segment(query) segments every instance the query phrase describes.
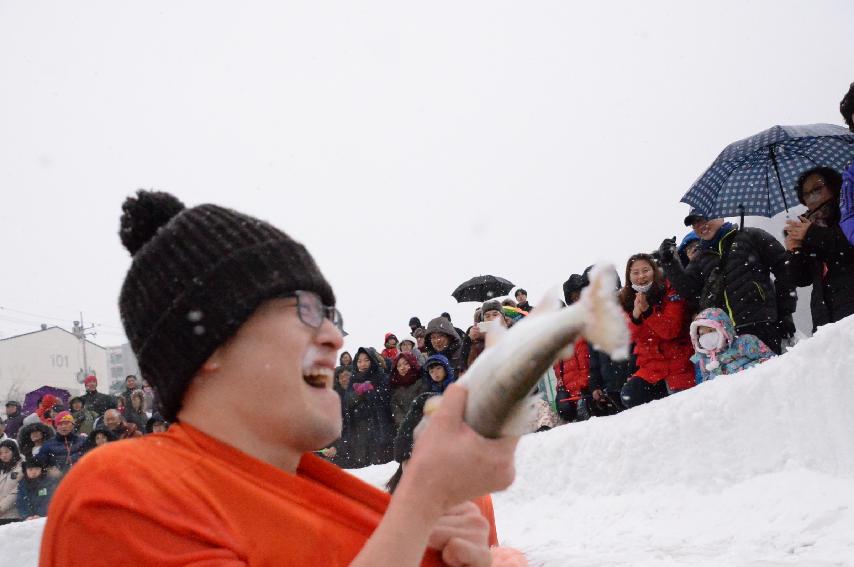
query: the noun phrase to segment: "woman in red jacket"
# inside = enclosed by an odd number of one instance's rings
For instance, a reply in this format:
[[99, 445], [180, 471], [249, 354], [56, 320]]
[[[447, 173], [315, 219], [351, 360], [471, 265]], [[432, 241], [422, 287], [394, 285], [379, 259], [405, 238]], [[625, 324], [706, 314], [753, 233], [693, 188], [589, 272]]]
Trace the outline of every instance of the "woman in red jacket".
[[695, 385], [694, 370], [690, 360], [693, 350], [690, 340], [685, 302], [668, 283], [652, 257], [647, 254], [637, 254], [629, 258], [626, 269], [626, 284], [620, 291], [620, 301], [626, 313], [634, 347], [637, 369], [622, 388], [621, 397], [627, 408], [649, 402]]

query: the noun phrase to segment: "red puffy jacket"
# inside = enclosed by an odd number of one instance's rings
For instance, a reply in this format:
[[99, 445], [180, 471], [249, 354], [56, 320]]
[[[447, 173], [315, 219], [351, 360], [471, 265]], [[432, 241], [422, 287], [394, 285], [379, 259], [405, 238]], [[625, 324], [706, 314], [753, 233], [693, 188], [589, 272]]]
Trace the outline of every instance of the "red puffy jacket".
[[662, 302], [652, 306], [652, 312], [637, 324], [632, 320], [631, 313], [626, 314], [636, 357], [637, 371], [633, 374], [653, 384], [664, 378], [668, 386], [673, 390], [688, 389], [696, 384], [693, 365], [690, 358], [694, 353], [685, 319], [687, 315], [685, 302], [668, 283]]
[[590, 355], [588, 345], [584, 339], [579, 339], [575, 342], [573, 355], [570, 358], [560, 361], [554, 365], [554, 370], [559, 382], [558, 387], [566, 391], [570, 400], [579, 400], [582, 396], [582, 390], [586, 390], [589, 384], [590, 362]]
[[389, 338], [393, 337], [398, 342], [397, 336], [390, 332], [385, 334], [384, 341], [384, 348], [381, 353], [383, 357], [393, 361], [396, 359], [399, 353], [397, 346], [393, 347], [388, 347]]

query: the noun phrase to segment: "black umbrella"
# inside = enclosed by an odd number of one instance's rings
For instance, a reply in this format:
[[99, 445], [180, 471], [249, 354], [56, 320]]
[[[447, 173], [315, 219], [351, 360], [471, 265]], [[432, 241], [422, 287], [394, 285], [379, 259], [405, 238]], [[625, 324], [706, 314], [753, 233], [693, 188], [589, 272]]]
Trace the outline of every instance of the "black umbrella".
[[472, 278], [461, 284], [455, 289], [451, 295], [459, 302], [464, 302], [473, 301], [484, 302], [496, 297], [500, 297], [508, 294], [515, 285], [508, 280], [500, 277], [489, 275], [483, 275]]

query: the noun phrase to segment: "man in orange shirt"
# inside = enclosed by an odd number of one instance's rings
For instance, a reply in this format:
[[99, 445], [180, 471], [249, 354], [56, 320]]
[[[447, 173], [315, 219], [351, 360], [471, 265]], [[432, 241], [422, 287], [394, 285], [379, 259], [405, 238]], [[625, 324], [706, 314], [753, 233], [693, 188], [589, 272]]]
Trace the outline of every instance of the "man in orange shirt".
[[462, 422], [466, 390], [453, 385], [418, 441], [409, 465], [393, 498], [310, 453], [333, 442], [341, 433], [340, 401], [331, 386], [337, 351], [342, 347], [342, 321], [331, 289], [306, 248], [266, 222], [213, 204], [188, 208], [168, 193], [140, 192], [125, 202], [120, 234], [133, 259], [120, 295], [121, 317], [144, 378], [157, 389], [164, 418], [175, 423], [168, 432], [107, 444], [84, 457], [64, 479], [50, 507], [39, 560], [42, 566], [92, 565], [177, 566], [299, 565], [340, 566], [489, 565], [488, 524], [469, 500], [509, 486], [514, 476], [513, 457], [517, 438], [490, 440], [481, 437]]

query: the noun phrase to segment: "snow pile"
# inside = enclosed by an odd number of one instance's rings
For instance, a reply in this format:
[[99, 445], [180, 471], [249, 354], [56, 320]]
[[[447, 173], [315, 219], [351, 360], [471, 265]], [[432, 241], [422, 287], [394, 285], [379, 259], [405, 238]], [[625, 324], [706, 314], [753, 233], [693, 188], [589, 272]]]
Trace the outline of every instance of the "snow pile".
[[[612, 417], [588, 421], [525, 437], [519, 447], [517, 480], [509, 491], [494, 496], [500, 542], [524, 550], [534, 566], [689, 566], [854, 565], [854, 413], [849, 405], [854, 397], [854, 348], [854, 316], [850, 319], [821, 329], [814, 338], [801, 342], [787, 354], [738, 375], [722, 377], [675, 396]], [[356, 472], [361, 477], [379, 486], [395, 469], [387, 465]]]
[[[615, 416], [572, 425], [525, 437], [519, 446], [517, 480], [509, 491], [494, 496], [500, 542], [526, 551], [532, 565], [585, 567], [632, 566], [717, 566], [854, 565], [854, 414], [849, 406], [853, 398], [854, 322], [853, 318], [821, 329], [814, 338], [801, 342], [787, 354], [735, 376], [724, 376], [683, 393]], [[0, 528], [4, 561], [22, 567], [35, 566], [43, 520]], [[395, 463], [353, 472], [374, 485], [382, 486], [395, 470]]]
[[0, 564], [5, 565], [14, 565], [18, 567], [36, 567], [38, 563], [38, 556], [42, 533], [46, 520], [40, 519], [9, 524], [0, 527], [0, 555], [3, 559]]

